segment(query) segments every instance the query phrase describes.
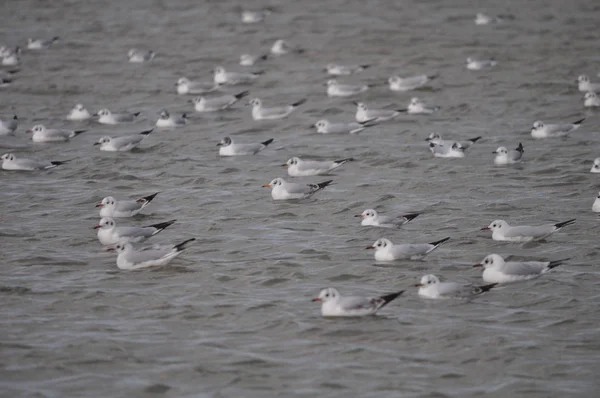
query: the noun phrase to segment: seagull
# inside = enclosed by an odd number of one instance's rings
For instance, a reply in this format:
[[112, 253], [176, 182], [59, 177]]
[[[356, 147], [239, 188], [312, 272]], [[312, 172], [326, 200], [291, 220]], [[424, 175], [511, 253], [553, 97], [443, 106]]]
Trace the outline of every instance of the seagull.
[[362, 65], [344, 65], [332, 63], [326, 65], [325, 70], [328, 74], [336, 76], [346, 76], [361, 72], [370, 67], [371, 66], [366, 64]]
[[264, 72], [255, 72], [251, 73], [243, 72], [227, 72], [222, 66], [217, 66], [214, 70], [214, 83], [217, 85], [230, 85], [245, 84], [250, 83], [257, 79]]
[[194, 107], [197, 112], [213, 112], [228, 109], [242, 98], [248, 95], [249, 91], [245, 91], [234, 95], [225, 95], [217, 97], [212, 97], [212, 98], [201, 96], [193, 98], [191, 102], [194, 103]]
[[266, 17], [272, 13], [273, 9], [269, 7], [258, 10], [246, 10], [242, 11], [241, 16], [242, 22], [247, 24], [254, 23], [262, 22]]
[[495, 220], [488, 226], [481, 229], [482, 230], [490, 230], [493, 232], [492, 239], [498, 241], [526, 242], [543, 240], [563, 228], [574, 223], [575, 219], [571, 219], [566, 221], [554, 224], [547, 224], [539, 226], [510, 226], [505, 220]]
[[218, 89], [218, 84], [196, 81], [191, 80], [185, 77], [181, 77], [175, 84], [177, 93], [180, 95], [185, 95], [190, 94], [192, 95], [209, 93], [214, 91]]
[[59, 36], [56, 36], [50, 39], [35, 39], [29, 38], [28, 41], [27, 45], [27, 49], [32, 50], [39, 50], [48, 48], [53, 44], [59, 40]]
[[468, 57], [466, 61], [466, 68], [469, 70], [480, 70], [493, 67], [497, 65], [497, 61], [493, 59], [489, 59], [477, 60], [471, 57]]
[[519, 145], [515, 150], [508, 151], [506, 147], [500, 147], [495, 151], [491, 153], [496, 154], [494, 161], [494, 165], [501, 165], [516, 164], [521, 162], [524, 151], [523, 145], [520, 142]]
[[347, 97], [359, 94], [368, 90], [370, 86], [366, 85], [358, 85], [342, 84], [338, 82], [334, 79], [329, 79], [326, 84], [327, 88], [326, 92], [329, 97]]
[[337, 289], [329, 287], [321, 291], [318, 297], [312, 299], [313, 303], [317, 301], [322, 302], [321, 311], [322, 316], [327, 317], [355, 317], [372, 315], [402, 294], [405, 291], [401, 291], [394, 293], [378, 297], [365, 297], [351, 296], [343, 297]]
[[254, 66], [257, 62], [266, 60], [269, 56], [266, 54], [254, 56], [250, 54], [241, 54], [240, 57], [240, 65], [243, 66]]
[[422, 277], [419, 283], [414, 286], [419, 287], [418, 291], [418, 295], [424, 298], [435, 299], [460, 298], [471, 298], [481, 294], [490, 290], [497, 285], [497, 283], [487, 284], [489, 285], [476, 286], [469, 284], [465, 284], [453, 282], [440, 282], [439, 278], [431, 273]]
[[129, 62], [132, 63], [143, 63], [151, 61], [155, 56], [156, 55], [154, 51], [146, 50], [141, 50], [133, 48], [129, 50], [128, 54]]
[[254, 155], [261, 151], [275, 140], [272, 138], [260, 143], [242, 144], [236, 143], [229, 137], [225, 137], [216, 145], [220, 147], [219, 150], [219, 156], [224, 156]]
[[107, 251], [114, 251], [118, 252], [117, 263], [118, 268], [125, 270], [133, 270], [155, 266], [160, 266], [167, 265], [185, 249], [188, 243], [196, 239], [192, 238], [176, 245], [169, 245], [158, 247], [152, 247], [139, 250], [134, 249], [131, 243], [119, 243], [113, 248], [108, 248]]
[[18, 126], [18, 118], [15, 114], [12, 118], [8, 119], [0, 119], [0, 135], [13, 135]]
[[165, 128], [166, 127], [180, 127], [186, 125], [187, 121], [186, 114], [184, 113], [180, 116], [168, 114], [170, 113], [166, 110], [162, 110], [156, 124], [157, 127]]
[[87, 130], [70, 130], [48, 129], [43, 125], [35, 125], [32, 129], [28, 130], [27, 129], [27, 133], [33, 133], [32, 138], [33, 142], [64, 142], [69, 140], [85, 132]]
[[291, 52], [296, 53], [303, 53], [304, 51], [303, 49], [297, 48], [292, 46], [284, 40], [276, 40], [272, 46], [270, 50], [272, 54], [277, 55], [283, 55]]
[[392, 76], [388, 78], [389, 87], [391, 91], [399, 91], [401, 92], [414, 90], [427, 85], [431, 80], [437, 77], [436, 75], [418, 75], [416, 76], [406, 77]]
[[142, 227], [117, 227], [114, 219], [107, 217], [103, 217], [98, 224], [93, 228], [98, 230], [97, 236], [101, 244], [106, 245], [113, 245], [122, 242], [130, 242], [135, 243], [142, 242], [159, 233], [174, 223], [176, 220], [169, 221]]
[[405, 224], [409, 223], [419, 215], [419, 213], [408, 214], [395, 217], [385, 216], [379, 214], [376, 210], [372, 209], [366, 209], [360, 214], [354, 216], [357, 217], [362, 217], [361, 226], [371, 226], [387, 228], [399, 228]]
[[284, 164], [281, 166], [287, 167], [288, 175], [293, 177], [306, 176], [313, 176], [327, 174], [348, 162], [355, 160], [352, 158], [348, 158], [332, 161], [326, 161], [304, 160], [298, 157], [292, 157]]
[[536, 278], [545, 273], [569, 260], [569, 258], [555, 261], [535, 261], [513, 262], [506, 262], [499, 254], [490, 254], [484, 258], [482, 262], [472, 267], [483, 267], [484, 271], [482, 275], [483, 279], [486, 283], [503, 284], [528, 280]]
[[593, 163], [593, 165], [590, 171], [592, 173], [600, 173], [600, 158], [596, 158]]
[[268, 184], [263, 185], [263, 187], [272, 188], [271, 193], [273, 200], [281, 200], [300, 199], [307, 198], [331, 184], [334, 181], [330, 180], [315, 184], [307, 184], [291, 183], [286, 181], [282, 178], [276, 178]]
[[592, 83], [587, 75], [580, 75], [577, 80], [578, 86], [578, 90], [582, 92], [593, 92], [600, 91], [600, 83]]
[[10, 153], [6, 153], [0, 157], [2, 161], [2, 169], [6, 170], [15, 171], [30, 171], [50, 169], [55, 167], [66, 163], [71, 160], [61, 161], [39, 161], [30, 159], [22, 158], [17, 158], [14, 154]]
[[89, 112], [82, 104], [78, 103], [71, 109], [69, 113], [66, 117], [67, 120], [76, 121], [82, 121], [90, 119], [92, 116]]
[[393, 244], [390, 240], [383, 238], [379, 239], [371, 246], [366, 247], [365, 250], [371, 249], [375, 249], [375, 261], [392, 261], [402, 259], [420, 260], [436, 249], [442, 244], [450, 239], [450, 237], [445, 238], [428, 244]]
[[117, 201], [114, 197], [110, 196], [103, 198], [101, 202], [95, 205], [100, 208], [99, 216], [102, 217], [120, 218], [133, 217], [142, 211], [158, 194], [158, 192], [153, 194], [133, 200], [121, 200]]
[[127, 135], [123, 136], [115, 137], [104, 136], [97, 142], [93, 145], [99, 145], [101, 151], [109, 151], [113, 152], [120, 151], [130, 151], [133, 149], [138, 148], [142, 140], [154, 130], [150, 129], [151, 130], [144, 131], [138, 134]]
[[352, 102], [357, 106], [357, 110], [355, 115], [356, 121], [360, 123], [371, 122], [381, 122], [389, 120], [399, 115], [403, 112], [408, 111], [405, 109], [392, 110], [382, 109], [372, 109], [367, 107], [365, 103], [359, 102]]
[[464, 158], [465, 154], [464, 153], [465, 148], [461, 146], [460, 142], [455, 142], [450, 146], [448, 146], [434, 142], [429, 142], [429, 148], [432, 153], [434, 157], [449, 158]]
[[106, 124], [113, 125], [121, 123], [134, 122], [141, 112], [131, 113], [113, 113], [105, 108], [100, 110], [92, 116], [99, 116], [98, 122], [102, 124]]
[[592, 211], [595, 212], [600, 212], [600, 193], [599, 193], [592, 206]]
[[269, 120], [280, 119], [284, 118], [288, 116], [298, 107], [306, 102], [306, 99], [300, 100], [290, 105], [269, 108], [263, 107], [262, 100], [255, 98], [250, 100], [249, 104], [252, 105], [252, 116], [255, 121], [262, 120]]
[[585, 118], [576, 121], [570, 124], [545, 124], [541, 121], [534, 122], [532, 127], [531, 132], [532, 137], [538, 139], [542, 138], [557, 137], [561, 137], [565, 136], [579, 128], [581, 124], [585, 119]]
[[417, 97], [413, 97], [410, 102], [407, 108], [407, 113], [412, 114], [430, 114], [440, 109], [439, 107], [427, 108], [424, 102], [418, 98]]
[[428, 138], [425, 139], [425, 141], [432, 142], [444, 146], [451, 147], [454, 143], [458, 143], [465, 151], [471, 147], [475, 143], [483, 137], [479, 136], [461, 142], [448, 140], [444, 140], [439, 132], [434, 132], [429, 134]]
[[21, 51], [20, 47], [16, 46], [14, 50], [7, 49], [3, 52], [1, 65], [5, 66], [15, 66], [20, 64], [20, 55]]
[[346, 123], [332, 123], [327, 120], [323, 119], [318, 121], [310, 127], [315, 127], [318, 133], [325, 134], [342, 134], [340, 133], [348, 134], [346, 133], [354, 134], [363, 131], [367, 127], [375, 125], [375, 119], [370, 119], [366, 121], [360, 123], [356, 122]]
[[600, 107], [600, 99], [596, 93], [597, 92], [587, 92], [584, 96], [584, 107]]

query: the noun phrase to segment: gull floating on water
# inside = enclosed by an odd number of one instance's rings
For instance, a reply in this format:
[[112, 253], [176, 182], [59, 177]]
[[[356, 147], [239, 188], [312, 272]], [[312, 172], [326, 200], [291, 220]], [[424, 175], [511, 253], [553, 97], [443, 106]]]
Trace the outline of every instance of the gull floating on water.
[[71, 160], [61, 161], [39, 161], [31, 159], [23, 158], [17, 158], [13, 153], [7, 153], [2, 155], [0, 159], [2, 160], [2, 169], [12, 171], [30, 171], [50, 169], [55, 167], [66, 163]]
[[50, 39], [35, 39], [29, 38], [27, 44], [27, 49], [32, 50], [37, 50], [46, 49], [59, 40], [59, 36], [56, 36]]
[[254, 98], [249, 101], [250, 106], [252, 104], [252, 116], [255, 121], [262, 120], [269, 120], [280, 119], [284, 118], [288, 116], [298, 107], [306, 102], [306, 99], [300, 100], [290, 105], [286, 106], [281, 106], [268, 108], [264, 107], [261, 100], [257, 98]]
[[134, 249], [131, 243], [119, 243], [113, 248], [108, 248], [107, 251], [115, 251], [118, 253], [117, 260], [117, 267], [124, 270], [133, 270], [156, 266], [163, 266], [168, 264], [183, 251], [188, 243], [196, 239], [192, 238], [176, 245], [169, 245], [155, 246], [138, 250]]
[[100, 110], [92, 116], [98, 116], [98, 122], [102, 124], [108, 124], [113, 125], [117, 124], [124, 123], [134, 122], [141, 112], [129, 113], [113, 113], [105, 108]]
[[66, 118], [67, 120], [76, 121], [82, 121], [90, 119], [92, 116], [89, 112], [82, 104], [78, 103], [73, 107], [67, 115]]
[[484, 258], [481, 263], [474, 265], [474, 267], [483, 267], [484, 271], [482, 275], [483, 279], [486, 283], [504, 284], [528, 280], [536, 278], [567, 261], [568, 259], [553, 261], [534, 261], [512, 262], [506, 262], [499, 254], [490, 254]]
[[469, 139], [459, 142], [460, 141], [444, 140], [439, 132], [433, 132], [424, 140], [429, 142], [448, 147], [450, 147], [457, 142], [463, 150], [467, 150], [475, 143], [483, 137], [480, 136]]
[[370, 122], [376, 123], [386, 121], [391, 119], [397, 116], [406, 111], [406, 109], [389, 110], [387, 109], [376, 109], [368, 108], [367, 105], [361, 102], [353, 102], [357, 107], [355, 117], [357, 122], [361, 123]]
[[346, 65], [331, 63], [326, 65], [325, 70], [328, 74], [336, 76], [346, 76], [361, 72], [370, 67], [371, 66], [367, 64], [361, 65]]
[[226, 71], [224, 67], [218, 66], [214, 68], [214, 83], [218, 85], [230, 85], [245, 84], [250, 83], [257, 79], [264, 72], [230, 72]]
[[180, 127], [186, 125], [187, 121], [186, 113], [179, 115], [172, 115], [166, 110], [162, 110], [156, 124], [157, 127], [165, 128], [166, 127]]
[[213, 112], [228, 109], [242, 98], [248, 95], [249, 91], [245, 91], [234, 95], [226, 95], [215, 97], [207, 97], [201, 96], [193, 98], [191, 102], [194, 103], [194, 109], [198, 112]]
[[360, 214], [354, 216], [357, 217], [362, 217], [361, 226], [371, 226], [387, 228], [399, 228], [405, 224], [409, 223], [419, 215], [419, 213], [415, 213], [397, 216], [394, 217], [390, 216], [386, 216], [379, 214], [376, 210], [372, 209], [366, 209]]
[[593, 162], [593, 165], [590, 171], [592, 173], [600, 173], [600, 158], [595, 158]]
[[236, 143], [229, 137], [225, 137], [216, 145], [219, 146], [219, 156], [224, 156], [254, 155], [261, 151], [275, 140], [272, 138], [260, 143], [246, 143], [242, 144]]
[[68, 130], [52, 129], [48, 129], [43, 125], [35, 125], [32, 129], [28, 130], [27, 129], [27, 133], [33, 133], [32, 138], [33, 142], [62, 142], [67, 141], [85, 132], [87, 130]]
[[383, 238], [379, 239], [372, 245], [365, 248], [365, 250], [372, 249], [376, 250], [374, 256], [376, 261], [392, 261], [402, 259], [420, 260], [436, 249], [442, 244], [450, 239], [450, 237], [448, 237], [435, 242], [423, 244], [393, 244], [390, 240]]
[[342, 296], [337, 289], [329, 287], [321, 291], [318, 297], [312, 299], [313, 303], [317, 301], [322, 303], [321, 308], [321, 314], [325, 317], [355, 317], [372, 315], [402, 294], [404, 291], [397, 292], [387, 295], [376, 297]]
[[466, 61], [466, 68], [469, 70], [480, 70], [493, 67], [497, 65], [497, 61], [493, 59], [487, 59], [477, 60], [471, 57], [468, 57]]
[[360, 123], [359, 122], [341, 123], [332, 123], [327, 120], [323, 119], [318, 121], [310, 127], [315, 127], [318, 133], [325, 134], [354, 134], [363, 131], [367, 127], [372, 126], [376, 124], [375, 119], [371, 119]]
[[243, 66], [254, 66], [257, 62], [262, 61], [268, 59], [268, 55], [267, 54], [257, 55], [245, 54], [241, 54], [240, 57], [240, 65]]
[[424, 298], [433, 299], [443, 299], [454, 298], [467, 299], [481, 294], [490, 290], [498, 284], [496, 283], [481, 286], [477, 286], [470, 284], [451, 282], [441, 282], [438, 277], [432, 274], [429, 274], [422, 277], [419, 283], [414, 286], [418, 288], [418, 295]]
[[133, 217], [142, 211], [158, 194], [158, 192], [153, 194], [133, 200], [121, 200], [117, 201], [114, 197], [110, 196], [103, 198], [101, 202], [95, 205], [100, 208], [99, 216], [102, 217], [120, 218]]
[[587, 92], [584, 96], [584, 106], [587, 107], [600, 107], [600, 99], [596, 93], [597, 92]]
[[458, 142], [454, 142], [450, 145], [441, 144], [431, 141], [429, 144], [429, 148], [434, 157], [447, 158], [464, 158], [465, 154], [465, 148]]
[[288, 175], [293, 177], [304, 176], [313, 176], [327, 174], [348, 162], [354, 160], [353, 158], [349, 158], [332, 161], [326, 161], [304, 160], [298, 157], [292, 157], [282, 166], [287, 167]]
[[241, 14], [241, 18], [242, 22], [247, 24], [254, 23], [262, 22], [266, 17], [272, 13], [273, 9], [269, 7], [258, 10], [243, 10]]
[[185, 77], [181, 77], [175, 84], [177, 93], [180, 95], [189, 95], [203, 94], [207, 93], [212, 92], [218, 89], [218, 85], [214, 83], [204, 82], [197, 81], [191, 80]]
[[554, 224], [547, 224], [539, 226], [510, 226], [505, 220], [495, 220], [488, 226], [481, 229], [482, 230], [492, 230], [492, 239], [496, 241], [526, 242], [543, 240], [561, 229], [574, 223], [576, 219], [571, 219], [566, 221]]
[[142, 242], [156, 235], [174, 223], [176, 220], [169, 221], [141, 227], [118, 227], [113, 219], [109, 217], [103, 217], [98, 224], [93, 228], [98, 230], [97, 236], [101, 244], [106, 245], [113, 245], [122, 242], [128, 242], [137, 243]]
[[133, 149], [138, 148], [144, 138], [151, 133], [154, 129], [149, 129], [151, 130], [144, 131], [138, 134], [127, 135], [123, 136], [115, 137], [104, 136], [97, 142], [93, 145], [99, 145], [101, 151], [108, 151], [112, 152], [121, 151], [130, 151]]
[[543, 138], [562, 137], [567, 135], [579, 128], [581, 124], [585, 119], [581, 119], [569, 124], [545, 124], [541, 121], [534, 122], [532, 127], [531, 132], [532, 137], [538, 139]]
[[412, 114], [430, 114], [440, 109], [440, 108], [436, 106], [437, 107], [428, 108], [424, 102], [420, 99], [416, 97], [413, 97], [410, 102], [407, 108], [407, 113]]
[[577, 80], [578, 86], [578, 90], [582, 92], [593, 92], [600, 91], [600, 82], [598, 83], [592, 83], [587, 75], [580, 75]]
[[262, 185], [265, 187], [272, 188], [271, 193], [273, 200], [286, 200], [307, 198], [322, 190], [334, 181], [330, 180], [315, 184], [309, 184], [291, 183], [286, 181], [282, 178], [276, 178], [268, 184]]
[[299, 54], [304, 52], [304, 50], [300, 48], [294, 47], [284, 40], [279, 39], [281, 40], [276, 40], [272, 46], [270, 52], [275, 55], [282, 55], [290, 53], [297, 53]]
[[396, 75], [388, 78], [389, 89], [392, 91], [399, 91], [401, 92], [414, 90], [426, 86], [433, 79], [437, 77], [436, 75], [419, 75], [407, 77], [401, 77]]
[[153, 60], [156, 54], [154, 51], [146, 50], [141, 50], [133, 48], [129, 50], [128, 54], [129, 62], [132, 63], [144, 63]]
[[17, 115], [15, 115], [11, 118], [7, 119], [0, 119], [0, 135], [13, 135], [18, 126], [18, 119]]
[[369, 89], [369, 85], [358, 85], [342, 84], [334, 79], [329, 79], [326, 84], [327, 87], [326, 92], [329, 97], [347, 97], [356, 95], [364, 92]]
[[500, 147], [495, 151], [491, 153], [496, 155], [494, 159], [494, 165], [503, 165], [516, 164], [521, 162], [524, 151], [523, 145], [520, 142], [516, 149], [510, 151], [505, 147]]

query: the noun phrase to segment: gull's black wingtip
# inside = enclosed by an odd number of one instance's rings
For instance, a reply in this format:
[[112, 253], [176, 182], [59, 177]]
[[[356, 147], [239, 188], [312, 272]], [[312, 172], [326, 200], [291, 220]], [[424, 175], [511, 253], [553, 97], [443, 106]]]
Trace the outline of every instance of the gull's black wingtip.
[[586, 119], [584, 118], [582, 119], [581, 119], [577, 121], [573, 122], [573, 124], [578, 125], [579, 125]]
[[477, 287], [480, 289], [480, 293], [482, 293], [486, 292], [490, 290], [498, 285], [498, 283], [493, 283], [491, 284], [479, 286]]
[[554, 224], [554, 226], [558, 229], [559, 229], [572, 224], [577, 220], [575, 219], [571, 219], [566, 221]]
[[475, 143], [483, 137], [481, 136], [477, 136], [479, 137], [472, 138], [467, 140], [473, 143]]
[[291, 106], [296, 107], [297, 107], [303, 104], [308, 100], [306, 99], [302, 99], [292, 104], [291, 105]]
[[153, 200], [160, 192], [156, 192], [156, 193], [143, 197], [141, 199], [147, 202], [149, 202]]
[[382, 307], [386, 305], [404, 293], [406, 291], [402, 290], [404, 291], [401, 291], [383, 296], [380, 296], [380, 300], [381, 298], [384, 302], [381, 307]]
[[447, 238], [441, 239], [441, 240], [429, 243], [429, 244], [434, 246], [438, 246], [447, 241], [451, 238], [449, 237], [445, 237]]
[[564, 259], [552, 261], [548, 264], [548, 269], [550, 269], [554, 268], [563, 264], [567, 261], [571, 259], [570, 258], [566, 258]]
[[178, 244], [173, 247], [178, 251], [181, 251], [185, 249], [186, 247], [184, 246], [188, 243], [196, 240], [196, 238], [190, 238], [192, 239], [185, 240], [185, 241]]
[[415, 213], [411, 214], [403, 215], [403, 219], [404, 217], [407, 221], [405, 222], [407, 223], [413, 220], [421, 214], [419, 213]]
[[143, 135], [148, 135], [153, 132], [154, 129], [150, 129], [145, 131], [144, 131], [139, 134]]
[[267, 146], [273, 142], [275, 140], [272, 138], [270, 139], [269, 139], [261, 143], [262, 145]]
[[333, 181], [334, 180], [329, 180], [316, 184], [320, 190], [330, 185]]
[[518, 148], [517, 146], [516, 151], [521, 152], [519, 153], [523, 153], [524, 152], [524, 148], [522, 144], [523, 143], [519, 143]]

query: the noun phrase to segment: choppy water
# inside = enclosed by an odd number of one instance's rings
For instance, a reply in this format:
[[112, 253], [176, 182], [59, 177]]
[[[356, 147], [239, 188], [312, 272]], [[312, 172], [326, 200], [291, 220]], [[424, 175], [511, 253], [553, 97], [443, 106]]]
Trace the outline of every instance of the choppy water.
[[[1, 91], [0, 115], [19, 114], [18, 143], [28, 146], [17, 154], [42, 159], [74, 159], [70, 164], [43, 173], [0, 173], [1, 268], [0, 395], [8, 397], [271, 397], [375, 397], [592, 396], [597, 392], [600, 349], [598, 327], [598, 222], [590, 207], [598, 189], [598, 176], [588, 172], [600, 144], [598, 111], [585, 111], [573, 80], [581, 73], [600, 73], [599, 36], [600, 5], [595, 1], [386, 1], [285, 1], [264, 24], [242, 25], [236, 2], [184, 1], [81, 2], [9, 1], [0, 3], [0, 43], [17, 44], [29, 37], [62, 36], [62, 41], [49, 51], [23, 53], [23, 65], [14, 85]], [[162, 108], [192, 113], [188, 98], [175, 95], [173, 84], [182, 75], [209, 80], [217, 63], [237, 70], [240, 52], [263, 53], [279, 37], [305, 48], [306, 54], [278, 57], [254, 68], [267, 71], [249, 90], [268, 104], [310, 100], [286, 121], [253, 122], [246, 106], [218, 114], [193, 114], [187, 128], [154, 132], [136, 153], [101, 153], [91, 144], [103, 135], [139, 131], [153, 124]], [[439, 73], [433, 87], [417, 94], [443, 110], [429, 117], [405, 116], [354, 135], [321, 136], [306, 128], [318, 119], [351, 120], [355, 109], [350, 99], [326, 99], [322, 67], [330, 61], [373, 64], [369, 70], [343, 81], [381, 83], [391, 74]], [[104, 196], [133, 197], [162, 192], [140, 217], [120, 223], [142, 225], [176, 218], [179, 222], [156, 237], [155, 242], [177, 242], [193, 236], [199, 241], [168, 267], [140, 272], [119, 272], [113, 255], [102, 250], [92, 229], [98, 218], [94, 204]], [[469, 302], [429, 302], [418, 298], [412, 285], [426, 272], [452, 280], [481, 282], [480, 272], [468, 267], [490, 253], [542, 259], [572, 258], [571, 262], [538, 280], [506, 287]], [[320, 158], [356, 157], [334, 175], [335, 184], [313, 199], [295, 203], [274, 203], [261, 185], [284, 173], [280, 164], [295, 154]], [[113, 127], [83, 122], [88, 132], [65, 144], [29, 144], [24, 130], [40, 122], [53, 127], [82, 127], [63, 118], [77, 101], [92, 109], [143, 111], [143, 119], [134, 125]], [[407, 288], [408, 292], [374, 318], [326, 320], [309, 300], [328, 284], [347, 294], [379, 294]], [[479, 229], [498, 217], [515, 223], [538, 224], [577, 218], [577, 223], [542, 243], [524, 246], [495, 242]], [[363, 248], [384, 235], [395, 242], [427, 242], [449, 236], [453, 239], [424, 261], [380, 266]], [[422, 140], [433, 130], [455, 138], [484, 137], [463, 160], [433, 159]], [[364, 229], [353, 216], [368, 206], [394, 213], [406, 210], [425, 212], [402, 230]], [[226, 134], [248, 142], [276, 138], [273, 146], [254, 157], [218, 159], [215, 144]], [[584, 125], [568, 139], [534, 141], [527, 132], [534, 120], [565, 121], [586, 117]], [[415, 93], [392, 93], [384, 84], [358, 97], [373, 106], [404, 106]], [[494, 168], [492, 151], [501, 145], [512, 146], [525, 145], [525, 161], [517, 167]], [[514, 13], [517, 19], [501, 25], [474, 26], [475, 12]], [[133, 46], [154, 49], [159, 55], [150, 65], [127, 64], [126, 51]], [[476, 74], [463, 68], [466, 56], [495, 56], [499, 66]], [[245, 7], [265, 6], [260, 2], [243, 2]]]

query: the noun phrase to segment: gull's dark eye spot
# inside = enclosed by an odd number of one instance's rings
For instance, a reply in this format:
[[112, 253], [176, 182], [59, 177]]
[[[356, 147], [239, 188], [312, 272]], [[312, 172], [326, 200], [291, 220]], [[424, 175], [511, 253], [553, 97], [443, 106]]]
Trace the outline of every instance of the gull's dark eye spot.
[[325, 296], [325, 297], [329, 297], [329, 293], [328, 292]]

